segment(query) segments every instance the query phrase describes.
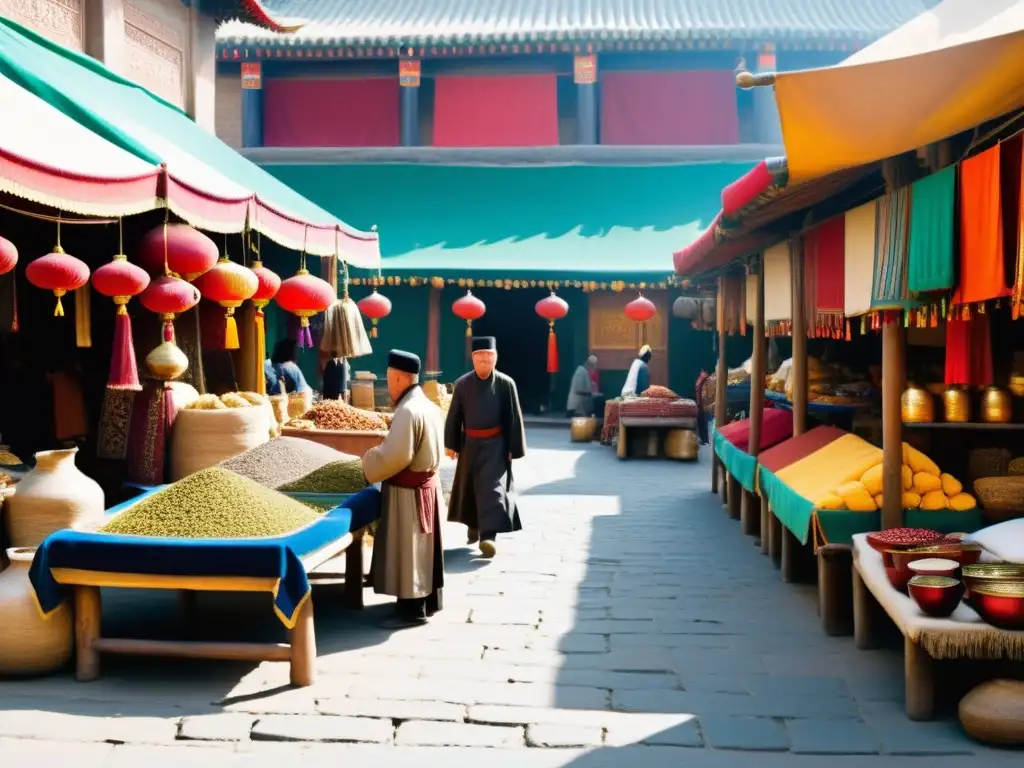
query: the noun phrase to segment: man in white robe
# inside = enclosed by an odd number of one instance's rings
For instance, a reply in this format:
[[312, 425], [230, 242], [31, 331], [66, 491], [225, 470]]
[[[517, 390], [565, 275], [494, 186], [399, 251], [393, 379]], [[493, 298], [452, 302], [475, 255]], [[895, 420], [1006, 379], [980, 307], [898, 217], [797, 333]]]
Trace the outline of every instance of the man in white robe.
[[368, 451], [363, 458], [363, 471], [368, 483], [382, 482], [381, 515], [374, 541], [372, 575], [375, 592], [398, 598], [394, 615], [385, 621], [386, 626], [396, 629], [424, 624], [429, 616], [441, 608], [441, 592], [443, 585], [443, 550], [441, 536], [441, 521], [447, 517], [438, 472], [444, 448], [444, 427], [440, 410], [423, 392], [419, 385], [420, 360], [416, 355], [393, 349], [388, 356], [387, 385], [395, 408], [389, 433], [381, 445]]

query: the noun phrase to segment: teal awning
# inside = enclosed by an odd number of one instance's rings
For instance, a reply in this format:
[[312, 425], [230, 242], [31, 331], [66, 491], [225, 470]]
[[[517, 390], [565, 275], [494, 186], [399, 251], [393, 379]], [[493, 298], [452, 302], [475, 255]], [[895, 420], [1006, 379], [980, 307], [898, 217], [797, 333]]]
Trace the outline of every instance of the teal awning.
[[713, 163], [665, 166], [568, 166], [516, 167], [423, 165], [267, 165], [267, 171], [329, 211], [343, 211], [349, 221], [363, 230], [377, 224], [381, 233], [382, 268], [385, 274], [430, 277], [626, 280], [664, 279], [671, 274], [670, 253], [695, 239], [710, 223], [721, 206], [720, 190], [750, 168], [749, 164]]

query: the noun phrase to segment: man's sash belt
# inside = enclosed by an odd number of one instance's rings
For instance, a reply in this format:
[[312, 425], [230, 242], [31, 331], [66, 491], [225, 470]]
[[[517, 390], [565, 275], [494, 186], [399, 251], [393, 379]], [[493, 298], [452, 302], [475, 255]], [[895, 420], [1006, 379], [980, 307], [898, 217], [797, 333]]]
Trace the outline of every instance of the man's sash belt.
[[417, 490], [417, 508], [421, 532], [425, 534], [432, 534], [437, 516], [437, 490], [440, 486], [439, 476], [437, 472], [418, 472], [407, 468], [388, 479], [386, 483], [399, 488]]
[[499, 436], [502, 433], [501, 426], [484, 429], [475, 429], [465, 428], [465, 433], [467, 437], [478, 439], [487, 439]]

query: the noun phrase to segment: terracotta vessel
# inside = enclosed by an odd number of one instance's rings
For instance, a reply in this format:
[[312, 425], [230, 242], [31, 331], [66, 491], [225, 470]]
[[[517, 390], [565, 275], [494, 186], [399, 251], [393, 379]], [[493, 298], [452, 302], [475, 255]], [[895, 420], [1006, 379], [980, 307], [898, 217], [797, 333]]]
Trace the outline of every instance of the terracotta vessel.
[[969, 393], [964, 389], [952, 387], [946, 390], [943, 394], [944, 417], [947, 422], [961, 423], [970, 421], [970, 400]]
[[66, 603], [48, 617], [41, 616], [29, 578], [29, 571], [35, 552], [33, 548], [11, 548], [6, 551], [11, 565], [0, 574], [0, 634], [0, 676], [38, 675], [58, 671], [70, 661], [74, 645], [72, 612]]
[[17, 547], [37, 547], [51, 534], [58, 530], [96, 523], [102, 520], [105, 504], [104, 493], [100, 485], [81, 472], [74, 463], [78, 448], [36, 452], [36, 466], [18, 483], [17, 492], [7, 501], [7, 522], [10, 544]]
[[904, 392], [901, 397], [901, 406], [902, 422], [907, 423], [929, 423], [934, 421], [935, 410], [933, 397], [929, 391], [911, 384]]
[[993, 386], [985, 389], [982, 395], [981, 406], [981, 413], [982, 421], [989, 423], [1008, 423], [1012, 417], [1012, 401], [1008, 392]]

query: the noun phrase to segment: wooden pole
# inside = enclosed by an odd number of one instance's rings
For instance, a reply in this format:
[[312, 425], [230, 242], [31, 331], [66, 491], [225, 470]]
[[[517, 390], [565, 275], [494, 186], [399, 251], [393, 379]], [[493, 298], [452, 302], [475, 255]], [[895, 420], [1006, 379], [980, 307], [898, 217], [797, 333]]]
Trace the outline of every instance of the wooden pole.
[[807, 366], [808, 362], [807, 341], [804, 294], [804, 266], [801, 242], [798, 238], [791, 242], [790, 250], [792, 305], [792, 363], [791, 376], [793, 380], [793, 435], [798, 436], [807, 431], [807, 407], [808, 381]]
[[903, 509], [902, 500], [903, 487], [902, 482], [902, 438], [901, 395], [904, 388], [905, 370], [905, 351], [906, 335], [898, 317], [886, 318], [882, 331], [882, 430], [883, 452], [883, 505], [881, 519], [883, 530], [902, 526]]
[[[725, 288], [725, 276], [719, 276], [717, 286], [716, 316], [718, 339], [718, 360], [716, 370], [715, 428], [719, 429], [725, 425], [727, 414], [727, 389], [728, 373], [726, 355]], [[713, 471], [717, 478], [718, 472], [724, 472], [724, 468], [716, 455], [713, 454]], [[722, 491], [722, 499], [724, 504], [728, 484], [723, 476], [721, 487]]]
[[[753, 345], [751, 367], [749, 416], [750, 420], [750, 428], [748, 442], [748, 453], [755, 457], [759, 454], [762, 430], [766, 357], [764, 309], [764, 281], [763, 268], [760, 264], [756, 276], [756, 285], [753, 330]], [[761, 534], [761, 506], [757, 495], [744, 489], [741, 511], [741, 529], [744, 534], [756, 536]]]
[[98, 679], [100, 672], [100, 655], [94, 644], [100, 637], [102, 610], [100, 591], [98, 587], [75, 586], [73, 590], [75, 615], [76, 679], [81, 682], [88, 682]]
[[313, 605], [312, 598], [310, 595], [300, 608], [296, 618], [296, 622], [290, 633], [291, 654], [290, 671], [290, 681], [293, 686], [302, 687], [311, 685], [315, 679], [315, 666], [317, 654], [315, 636]]

